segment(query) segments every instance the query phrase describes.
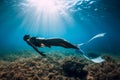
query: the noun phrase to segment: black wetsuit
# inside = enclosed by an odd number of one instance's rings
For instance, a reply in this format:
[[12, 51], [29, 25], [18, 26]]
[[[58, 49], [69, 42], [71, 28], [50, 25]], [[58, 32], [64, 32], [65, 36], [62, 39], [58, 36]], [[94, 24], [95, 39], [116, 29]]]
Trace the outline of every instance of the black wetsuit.
[[26, 41], [32, 48], [33, 46], [33, 49], [37, 51], [40, 55], [45, 56], [47, 55], [43, 54], [44, 53], [40, 51], [36, 48], [38, 47], [42, 47], [45, 46], [50, 48], [52, 46], [60, 46], [66, 48], [80, 49], [78, 47], [62, 39], [57, 38], [51, 39], [39, 39], [35, 37], [33, 37], [26, 40]]
[[78, 47], [62, 39], [57, 38], [51, 39], [37, 39], [36, 37], [32, 37], [30, 40], [31, 43], [38, 47], [40, 47], [41, 44], [43, 44], [48, 47], [55, 46], [60, 46], [65, 48], [69, 48], [80, 49]]

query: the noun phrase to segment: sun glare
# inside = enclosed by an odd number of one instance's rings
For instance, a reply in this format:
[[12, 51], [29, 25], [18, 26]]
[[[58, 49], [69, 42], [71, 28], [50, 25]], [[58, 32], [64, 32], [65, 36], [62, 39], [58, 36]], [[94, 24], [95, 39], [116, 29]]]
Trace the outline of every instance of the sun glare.
[[[53, 34], [57, 35], [58, 34], [63, 34], [64, 30], [65, 32], [65, 26], [66, 28], [65, 22], [70, 23], [68, 24], [72, 24], [72, 22], [74, 22], [71, 17], [67, 11], [66, 6], [66, 2], [65, 4], [64, 0], [26, 0], [25, 2], [21, 3], [22, 7], [22, 9], [23, 9], [21, 14], [23, 14], [25, 16], [24, 19], [22, 26], [26, 25], [26, 23], [29, 27], [28, 28], [30, 32], [31, 32], [35, 31], [33, 32], [38, 33], [40, 32], [46, 35], [49, 31], [49, 34], [53, 35]], [[34, 26], [34, 30], [33, 28]]]
[[55, 5], [55, 1], [53, 0], [28, 0], [28, 4], [32, 7], [36, 8], [38, 11], [45, 10], [51, 12], [55, 12], [57, 10], [57, 6]]

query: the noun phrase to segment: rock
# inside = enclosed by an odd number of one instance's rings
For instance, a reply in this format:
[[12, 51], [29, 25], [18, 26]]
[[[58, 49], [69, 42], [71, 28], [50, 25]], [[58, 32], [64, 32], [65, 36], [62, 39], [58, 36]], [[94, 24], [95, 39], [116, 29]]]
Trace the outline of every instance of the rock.
[[67, 61], [62, 65], [63, 69], [63, 70], [66, 76], [72, 77], [76, 77], [74, 78], [79, 77], [81, 79], [87, 78], [86, 77], [88, 72], [85, 70], [83, 70], [83, 69], [85, 65], [85, 64], [80, 63], [73, 61]]

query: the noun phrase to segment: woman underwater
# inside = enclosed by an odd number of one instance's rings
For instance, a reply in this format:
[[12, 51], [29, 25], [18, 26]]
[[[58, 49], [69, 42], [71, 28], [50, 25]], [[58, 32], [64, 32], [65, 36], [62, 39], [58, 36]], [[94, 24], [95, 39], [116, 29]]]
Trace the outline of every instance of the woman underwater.
[[94, 59], [90, 59], [88, 55], [83, 52], [79, 47], [80, 46], [76, 46], [63, 39], [57, 38], [45, 39], [41, 39], [36, 37], [32, 37], [29, 35], [24, 35], [23, 39], [25, 40], [23, 41], [26, 41], [28, 45], [29, 45], [42, 56], [46, 57], [46, 55], [44, 54], [45, 53], [40, 51], [36, 48], [39, 47], [47, 47], [51, 48], [51, 46], [60, 46], [66, 48], [71, 48], [76, 50], [80, 53], [86, 58], [89, 60], [93, 61], [94, 62], [99, 63], [104, 61], [105, 60], [100, 57], [98, 57]]

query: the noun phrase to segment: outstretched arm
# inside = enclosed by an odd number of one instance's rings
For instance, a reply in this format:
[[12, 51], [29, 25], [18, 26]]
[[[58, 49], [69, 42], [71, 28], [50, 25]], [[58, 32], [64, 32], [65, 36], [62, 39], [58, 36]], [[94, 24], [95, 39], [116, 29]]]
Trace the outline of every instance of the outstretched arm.
[[28, 44], [33, 47], [33, 49], [41, 55], [45, 57], [47, 55], [43, 54], [43, 52], [39, 51], [36, 46], [29, 41], [27, 41]]

